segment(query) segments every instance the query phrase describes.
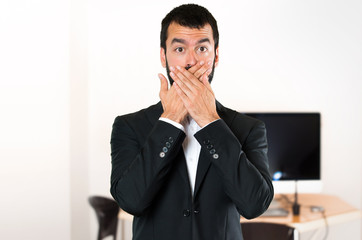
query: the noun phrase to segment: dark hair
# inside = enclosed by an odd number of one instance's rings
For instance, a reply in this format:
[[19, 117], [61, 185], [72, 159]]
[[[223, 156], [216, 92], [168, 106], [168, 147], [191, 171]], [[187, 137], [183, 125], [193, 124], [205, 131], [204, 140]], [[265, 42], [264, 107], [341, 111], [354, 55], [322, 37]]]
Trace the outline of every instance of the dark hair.
[[216, 20], [209, 11], [205, 8], [201, 6], [194, 4], [185, 4], [175, 8], [165, 16], [166, 17], [162, 20], [160, 37], [161, 47], [166, 50], [167, 33], [169, 25], [174, 22], [182, 26], [192, 28], [197, 28], [199, 29], [205, 26], [205, 24], [210, 24], [213, 32], [213, 36], [215, 44], [215, 50], [218, 46], [219, 40], [219, 34]]

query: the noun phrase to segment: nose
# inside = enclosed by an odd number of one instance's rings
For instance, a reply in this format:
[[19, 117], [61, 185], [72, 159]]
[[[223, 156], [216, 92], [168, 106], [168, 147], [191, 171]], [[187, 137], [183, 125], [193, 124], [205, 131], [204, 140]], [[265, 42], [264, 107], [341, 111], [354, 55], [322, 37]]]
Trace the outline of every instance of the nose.
[[185, 68], [188, 69], [195, 65], [197, 62], [196, 54], [192, 51], [189, 51], [189, 52], [186, 57]]

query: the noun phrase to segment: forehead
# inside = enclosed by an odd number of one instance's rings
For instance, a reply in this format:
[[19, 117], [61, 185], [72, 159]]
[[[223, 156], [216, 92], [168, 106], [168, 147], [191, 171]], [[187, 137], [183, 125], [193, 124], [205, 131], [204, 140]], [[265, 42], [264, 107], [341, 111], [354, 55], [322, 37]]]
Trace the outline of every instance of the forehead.
[[171, 42], [174, 38], [183, 39], [190, 43], [195, 41], [196, 42], [201, 39], [208, 38], [210, 41], [210, 43], [214, 44], [213, 33], [210, 24], [206, 24], [201, 28], [191, 28], [179, 25], [180, 24], [175, 23], [171, 23], [168, 28], [166, 44], [170, 44]]

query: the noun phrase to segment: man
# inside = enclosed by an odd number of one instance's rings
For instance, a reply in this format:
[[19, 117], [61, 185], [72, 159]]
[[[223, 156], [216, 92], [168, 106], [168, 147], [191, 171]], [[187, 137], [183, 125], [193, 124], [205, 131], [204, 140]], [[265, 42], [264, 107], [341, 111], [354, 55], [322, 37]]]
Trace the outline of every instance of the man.
[[169, 89], [165, 76], [158, 74], [161, 81], [160, 98], [161, 102], [135, 113], [117, 117], [114, 123], [111, 139], [112, 159], [111, 193], [122, 209], [134, 215], [133, 230], [133, 240], [241, 240], [240, 215], [249, 218], [257, 217], [267, 209], [273, 197], [273, 189], [271, 179], [268, 173], [266, 131], [263, 123], [224, 107], [216, 101], [210, 84], [212, 80], [214, 70], [219, 60], [217, 23], [209, 11], [199, 5], [189, 4], [174, 8], [162, 21], [161, 38], [161, 63], [166, 69], [170, 84]]

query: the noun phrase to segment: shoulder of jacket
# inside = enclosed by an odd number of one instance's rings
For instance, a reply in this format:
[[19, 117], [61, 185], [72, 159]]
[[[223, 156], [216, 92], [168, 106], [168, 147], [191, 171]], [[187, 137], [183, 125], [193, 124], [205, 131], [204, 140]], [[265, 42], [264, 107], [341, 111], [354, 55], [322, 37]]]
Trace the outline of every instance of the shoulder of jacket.
[[263, 123], [263, 122], [257, 119], [247, 115], [241, 112], [239, 112], [233, 109], [231, 109], [222, 105], [221, 103], [217, 102], [217, 108], [221, 118], [224, 120], [229, 127], [234, 127], [232, 126], [240, 127], [240, 125], [242, 125], [244, 129], [248, 129], [252, 128], [256, 125], [264, 124]]
[[135, 123], [140, 121], [143, 122], [146, 118], [155, 117], [153, 118], [157, 119], [158, 112], [160, 111], [160, 105], [161, 104], [157, 103], [146, 108], [139, 110], [135, 112], [117, 116], [114, 122], [117, 123], [121, 121], [124, 121], [132, 123], [132, 122]]

